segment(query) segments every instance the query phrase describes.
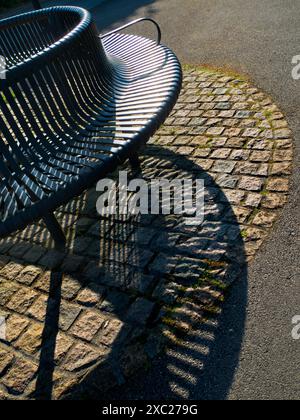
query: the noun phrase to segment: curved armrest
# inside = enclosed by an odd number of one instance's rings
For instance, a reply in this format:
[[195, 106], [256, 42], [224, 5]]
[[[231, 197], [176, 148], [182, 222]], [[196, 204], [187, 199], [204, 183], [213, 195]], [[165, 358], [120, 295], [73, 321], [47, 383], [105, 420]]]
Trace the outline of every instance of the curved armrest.
[[133, 21], [112, 31], [103, 35], [100, 36], [101, 40], [102, 39], [109, 36], [119, 32], [142, 21], [149, 21], [153, 23], [156, 26], [158, 34], [157, 40], [157, 44], [158, 46], [161, 42], [161, 36], [162, 38], [161, 31], [161, 30], [157, 22], [150, 18], [148, 18], [144, 17], [146, 18], [141, 18]]

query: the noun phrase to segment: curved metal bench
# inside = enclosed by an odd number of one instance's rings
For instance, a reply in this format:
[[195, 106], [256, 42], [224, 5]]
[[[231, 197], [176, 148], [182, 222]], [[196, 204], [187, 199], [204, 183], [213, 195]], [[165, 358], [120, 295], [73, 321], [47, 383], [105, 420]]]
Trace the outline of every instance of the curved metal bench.
[[134, 166], [138, 165], [138, 150], [165, 120], [177, 100], [181, 85], [181, 67], [176, 57], [169, 49], [150, 40], [137, 36], [120, 34], [115, 31], [100, 37], [89, 12], [83, 9], [74, 7], [52, 7], [0, 21], [0, 55], [5, 56], [7, 68], [5, 78], [0, 80], [0, 237], [4, 237], [42, 218], [45, 222], [56, 243], [64, 242], [65, 237], [53, 214], [56, 209], [84, 191], [98, 180], [114, 170], [128, 158]]

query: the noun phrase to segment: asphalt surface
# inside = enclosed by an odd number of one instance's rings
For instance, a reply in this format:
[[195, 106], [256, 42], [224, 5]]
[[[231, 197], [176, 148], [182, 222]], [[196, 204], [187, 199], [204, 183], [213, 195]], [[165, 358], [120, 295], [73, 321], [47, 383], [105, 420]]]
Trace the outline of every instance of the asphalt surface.
[[[299, 160], [300, 136], [299, 118], [300, 110], [300, 82], [292, 79], [292, 57], [300, 54], [300, 11], [299, 0], [135, 0], [79, 1], [73, 0], [73, 4], [83, 4], [91, 9], [102, 32], [141, 16], [151, 16], [159, 22], [163, 31], [163, 41], [175, 51], [183, 63], [203, 64], [227, 68], [250, 76], [256, 86], [269, 93], [285, 114], [295, 137], [295, 158], [291, 198], [273, 232], [249, 268], [243, 279], [234, 286], [227, 300], [220, 320], [207, 328], [203, 327], [186, 338], [186, 343], [157, 360], [147, 373], [141, 373], [124, 386], [114, 390], [108, 397], [119, 399], [230, 399], [234, 400], [249, 399], [300, 399], [300, 341], [293, 341], [291, 334], [293, 317], [300, 314], [300, 275], [299, 256], [300, 252], [299, 227], [300, 205], [299, 187], [300, 183]], [[145, 24], [134, 29], [136, 33], [153, 36], [152, 28]]]

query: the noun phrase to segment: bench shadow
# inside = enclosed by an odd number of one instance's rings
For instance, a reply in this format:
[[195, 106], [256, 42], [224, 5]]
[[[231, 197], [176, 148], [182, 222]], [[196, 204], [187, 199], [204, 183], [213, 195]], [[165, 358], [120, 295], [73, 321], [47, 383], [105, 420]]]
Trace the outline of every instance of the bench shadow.
[[144, 400], [158, 401], [199, 400], [217, 401], [226, 400], [233, 382], [236, 370], [239, 364], [239, 358], [243, 339], [246, 314], [245, 309], [247, 305], [247, 269], [245, 268], [227, 298], [220, 315], [209, 322], [200, 324], [192, 331], [186, 334], [176, 345], [171, 340], [162, 355], [145, 371], [141, 370], [124, 385], [114, 388], [103, 394], [99, 394], [99, 400], [107, 401], [112, 400], [121, 400], [125, 401]]
[[[112, 8], [109, 1], [102, 3], [102, 5], [90, 9], [98, 25], [102, 32], [107, 29], [113, 27], [118, 21], [118, 25], [127, 22], [128, 18], [131, 18], [138, 10], [142, 8], [146, 8], [144, 15], [148, 17], [153, 17], [156, 13], [157, 10], [155, 5], [157, 2], [157, 0], [122, 0], [118, 2], [118, 7]], [[142, 24], [145, 28], [147, 25]], [[80, 0], [78, 3], [80, 4]]]
[[[244, 242], [237, 219], [226, 196], [210, 175], [189, 159], [157, 146], [148, 146], [143, 159], [143, 178], [148, 179], [159, 177], [170, 179], [188, 177], [205, 179], [206, 193], [206, 214], [204, 224], [198, 228], [185, 226], [182, 216], [155, 216], [100, 218], [96, 211], [97, 192], [92, 190], [74, 200], [58, 212], [58, 217], [67, 234], [67, 257], [79, 256], [83, 259], [78, 272], [71, 268], [51, 268], [48, 297], [35, 391], [32, 396], [36, 399], [50, 400], [53, 396], [57, 362], [55, 356], [57, 337], [60, 330], [60, 315], [64, 275], [71, 275], [81, 286], [98, 294], [105, 290], [100, 309], [105, 315], [117, 317], [124, 324], [112, 343], [105, 365], [113, 366], [113, 373], [120, 385], [106, 393], [102, 365], [91, 365], [80, 384], [69, 390], [67, 398], [75, 399], [83, 397], [94, 399], [225, 399], [234, 377], [244, 332], [247, 300], [247, 265]], [[219, 304], [217, 311], [206, 311], [204, 303], [198, 302], [201, 316], [195, 320], [194, 316], [185, 315], [184, 322], [188, 327], [175, 343], [170, 338], [165, 352], [159, 359], [155, 359], [149, 371], [139, 371], [139, 363], [132, 369], [137, 371], [135, 375], [123, 371], [125, 361], [124, 354], [132, 351], [126, 340], [140, 330], [140, 324], [127, 320], [128, 307], [139, 297], [145, 297], [155, 302], [154, 311], [147, 324], [148, 332], [158, 328], [157, 315], [161, 308], [171, 303], [156, 292], [172, 285], [173, 289], [195, 287], [195, 279], [203, 259], [211, 258], [216, 262], [226, 261], [226, 268], [214, 271], [221, 285], [229, 285], [236, 280], [225, 304]], [[34, 242], [49, 250], [53, 245], [48, 233], [40, 223], [27, 229], [12, 243], [30, 241], [34, 235]], [[155, 266], [161, 254], [175, 257], [177, 266], [170, 272], [168, 265], [161, 262]], [[202, 249], [195, 245], [185, 246], [190, 237], [206, 240], [206, 247]], [[145, 241], [145, 229], [155, 229], [154, 236], [149, 242]], [[186, 276], [184, 263], [193, 266], [194, 275]], [[9, 238], [1, 244], [1, 250], [12, 245]], [[88, 266], [96, 270], [96, 276], [89, 275]], [[150, 285], [146, 284], [150, 275], [152, 279]], [[179, 235], [174, 244], [173, 234]], [[213, 290], [220, 291], [219, 284]], [[160, 236], [165, 233], [163, 242]], [[75, 214], [79, 208], [79, 217]]]
[[[194, 322], [193, 317], [183, 320], [192, 327], [177, 338], [172, 337], [167, 342], [165, 350], [161, 356], [155, 360], [147, 371], [141, 370], [124, 384], [98, 396], [99, 400], [196, 400], [222, 400], [226, 399], [230, 390], [239, 361], [240, 352], [244, 334], [248, 296], [248, 272], [244, 238], [241, 232], [238, 221], [226, 196], [211, 176], [201, 168], [184, 157], [179, 157], [169, 151], [165, 151], [157, 147], [154, 154], [160, 156], [161, 154], [183, 172], [190, 173], [205, 180], [206, 196], [206, 206], [212, 203], [217, 204], [217, 213], [211, 217], [207, 212], [205, 223], [216, 220], [220, 223], [212, 238], [210, 249], [218, 249], [220, 242], [227, 242], [224, 258], [229, 264], [228, 268], [221, 279], [226, 285], [233, 285], [226, 294], [226, 301], [219, 306], [217, 313], [206, 313], [200, 322]], [[186, 282], [179, 278], [177, 284], [187, 286]], [[229, 225], [228, 236], [224, 233]], [[196, 233], [202, 237], [201, 229]], [[168, 229], [166, 222], [164, 228]]]

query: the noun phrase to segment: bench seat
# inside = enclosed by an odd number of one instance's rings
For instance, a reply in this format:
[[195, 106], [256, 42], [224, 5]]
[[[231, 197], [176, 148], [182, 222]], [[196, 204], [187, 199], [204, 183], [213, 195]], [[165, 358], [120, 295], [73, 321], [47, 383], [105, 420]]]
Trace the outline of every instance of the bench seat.
[[[10, 53], [5, 79], [0, 80], [0, 237], [4, 237], [42, 218], [56, 241], [63, 241], [63, 236], [53, 215], [55, 210], [113, 171], [128, 158], [133, 165], [138, 165], [138, 151], [165, 120], [175, 103], [180, 91], [182, 74], [178, 60], [171, 50], [150, 40], [137, 36], [114, 33], [101, 40], [89, 13], [85, 10], [73, 7], [54, 7], [8, 19], [0, 23], [0, 47], [4, 56]], [[4, 42], [8, 37], [15, 39], [16, 47], [14, 51], [5, 51]], [[20, 41], [20, 33], [39, 33], [35, 40]], [[54, 21], [57, 29], [53, 32]]]

